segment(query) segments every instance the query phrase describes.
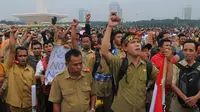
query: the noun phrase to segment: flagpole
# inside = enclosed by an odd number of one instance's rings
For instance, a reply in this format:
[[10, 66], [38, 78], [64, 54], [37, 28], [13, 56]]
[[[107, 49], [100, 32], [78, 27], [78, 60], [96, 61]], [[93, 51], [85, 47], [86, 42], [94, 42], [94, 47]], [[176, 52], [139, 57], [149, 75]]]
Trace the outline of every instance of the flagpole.
[[165, 56], [164, 60], [163, 73], [162, 82], [161, 80], [162, 92], [162, 103], [164, 106], [164, 112], [166, 107], [165, 102], [165, 83], [166, 79], [167, 67], [167, 59]]

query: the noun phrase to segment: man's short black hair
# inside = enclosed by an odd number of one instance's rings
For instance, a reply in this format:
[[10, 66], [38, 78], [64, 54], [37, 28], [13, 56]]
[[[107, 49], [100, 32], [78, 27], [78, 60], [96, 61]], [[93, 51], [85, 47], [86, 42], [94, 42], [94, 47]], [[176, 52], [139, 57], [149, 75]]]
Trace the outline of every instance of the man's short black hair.
[[118, 34], [124, 34], [120, 31], [116, 31], [114, 32], [113, 33], [113, 37], [114, 37]]
[[185, 38], [186, 36], [186, 35], [182, 33], [178, 35], [179, 38], [184, 36]]
[[42, 47], [42, 45], [39, 41], [36, 40], [32, 41], [31, 46], [32, 49], [34, 45], [40, 45], [41, 49]]
[[87, 34], [83, 34], [81, 37], [81, 42], [82, 40], [82, 39], [87, 37], [91, 40], [89, 41], [92, 41], [91, 36]]
[[184, 42], [183, 47], [184, 49], [184, 45], [187, 43], [193, 43], [195, 46], [195, 51], [199, 50], [198, 49], [199, 44], [194, 40], [190, 39], [188, 39]]
[[81, 52], [79, 50], [75, 49], [72, 49], [68, 51], [65, 55], [65, 60], [66, 62], [70, 62], [71, 60], [72, 55], [73, 56], [76, 57], [81, 56]]
[[168, 39], [161, 39], [158, 43], [158, 47], [162, 47], [165, 42], [170, 42], [170, 43], [172, 42]]
[[50, 40], [48, 40], [44, 42], [43, 47], [46, 45], [51, 44], [54, 46], [53, 42]]
[[28, 56], [28, 49], [24, 47], [19, 46], [20, 47], [17, 47], [15, 51], [16, 55], [15, 53], [15, 59], [17, 57], [18, 53], [18, 51], [23, 50], [25, 50], [27, 53]]
[[165, 31], [161, 32], [157, 37], [157, 42], [159, 43], [160, 40], [163, 39], [163, 38], [165, 34], [169, 34], [169, 32]]

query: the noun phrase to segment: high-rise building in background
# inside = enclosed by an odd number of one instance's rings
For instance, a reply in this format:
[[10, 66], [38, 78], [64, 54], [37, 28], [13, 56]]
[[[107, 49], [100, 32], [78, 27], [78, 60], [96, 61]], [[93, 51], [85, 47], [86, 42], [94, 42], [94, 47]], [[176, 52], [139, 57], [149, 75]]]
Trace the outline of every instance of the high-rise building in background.
[[189, 5], [185, 7], [183, 11], [184, 13], [184, 19], [189, 20], [191, 20], [192, 14], [192, 6]]
[[83, 8], [82, 8], [80, 9], [79, 10], [79, 21], [81, 22], [85, 22], [85, 15], [89, 13], [89, 11]]
[[116, 12], [118, 16], [122, 19], [123, 18], [122, 15], [122, 10], [120, 6], [117, 2], [112, 2], [111, 4], [110, 2], [109, 9], [109, 13], [114, 12]]

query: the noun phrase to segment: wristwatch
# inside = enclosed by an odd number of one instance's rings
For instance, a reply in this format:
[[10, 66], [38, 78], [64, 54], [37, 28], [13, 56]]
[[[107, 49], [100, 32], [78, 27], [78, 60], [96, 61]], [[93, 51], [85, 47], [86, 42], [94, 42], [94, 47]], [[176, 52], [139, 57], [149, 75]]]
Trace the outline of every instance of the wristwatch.
[[95, 109], [93, 108], [90, 109], [95, 112]]

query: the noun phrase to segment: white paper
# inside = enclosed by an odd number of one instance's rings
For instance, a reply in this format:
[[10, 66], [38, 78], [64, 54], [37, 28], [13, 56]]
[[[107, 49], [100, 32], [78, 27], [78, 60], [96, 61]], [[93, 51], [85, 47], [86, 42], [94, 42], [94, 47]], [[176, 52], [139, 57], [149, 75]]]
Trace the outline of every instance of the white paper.
[[[36, 99], [37, 101], [36, 96], [36, 86], [34, 85], [32, 85], [32, 107], [36, 106], [36, 102], [37, 104]], [[32, 112], [36, 112], [36, 109], [32, 108]]]
[[46, 80], [45, 81], [45, 85], [51, 84], [52, 82], [52, 81], [56, 75], [60, 73], [66, 69], [65, 62], [65, 54], [70, 50], [68, 49], [67, 49], [62, 46], [55, 46], [51, 54], [47, 68], [46, 72], [45, 73]]

